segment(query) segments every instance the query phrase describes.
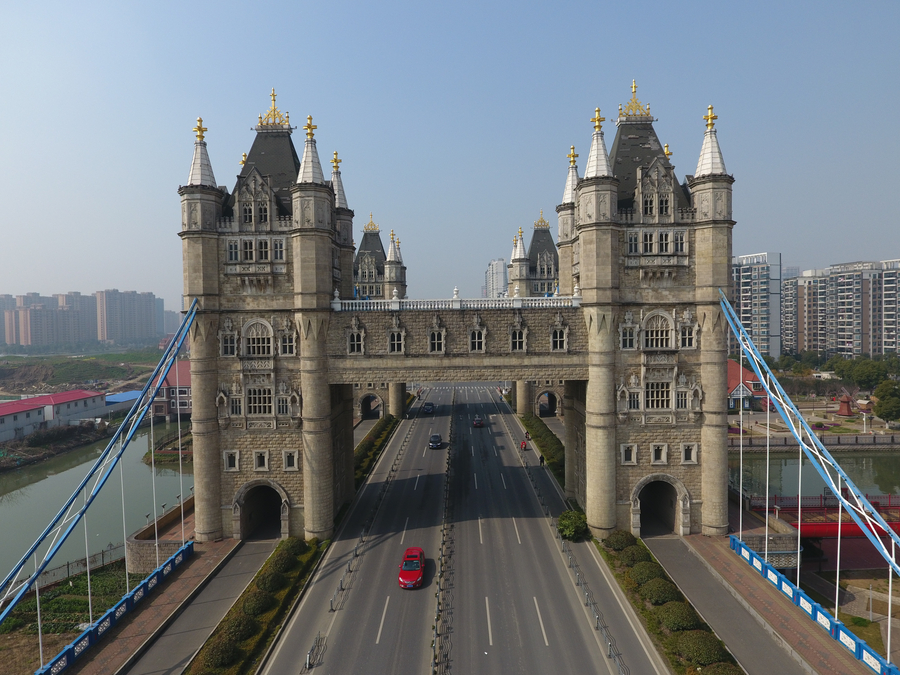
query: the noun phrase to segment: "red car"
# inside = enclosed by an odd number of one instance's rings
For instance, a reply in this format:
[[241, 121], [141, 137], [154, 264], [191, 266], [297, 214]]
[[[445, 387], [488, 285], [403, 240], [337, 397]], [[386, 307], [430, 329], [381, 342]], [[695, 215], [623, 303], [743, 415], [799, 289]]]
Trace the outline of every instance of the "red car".
[[399, 575], [399, 587], [408, 589], [420, 587], [423, 583], [425, 562], [424, 552], [422, 548], [416, 547], [411, 547], [406, 549], [402, 562], [399, 566], [400, 570]]
[[484, 424], [483, 419], [479, 416], [476, 415], [473, 420], [473, 427], [476, 428], [480, 428], [484, 426]]

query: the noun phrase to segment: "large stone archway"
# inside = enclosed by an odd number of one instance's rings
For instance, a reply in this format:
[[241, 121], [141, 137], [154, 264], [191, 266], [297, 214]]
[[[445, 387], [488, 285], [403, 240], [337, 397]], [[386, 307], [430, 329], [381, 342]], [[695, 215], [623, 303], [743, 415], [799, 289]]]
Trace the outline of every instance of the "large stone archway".
[[[691, 497], [688, 490], [680, 480], [670, 475], [662, 473], [654, 473], [644, 477], [635, 484], [631, 494], [631, 531], [636, 537], [641, 537], [641, 519], [642, 511], [641, 496], [643, 492], [644, 498], [661, 496], [665, 491], [647, 494], [643, 491], [655, 483], [662, 483], [674, 490], [674, 502], [672, 506], [673, 516], [672, 528], [675, 533], [684, 536], [691, 533]], [[660, 504], [644, 504], [644, 510], [650, 508], [658, 512], [660, 511]]]
[[[380, 418], [387, 414], [386, 402], [386, 398], [380, 391], [364, 391], [357, 397], [355, 406], [356, 416], [361, 419]], [[372, 409], [377, 407], [377, 412]]]
[[280, 538], [287, 538], [290, 534], [290, 501], [287, 492], [277, 483], [269, 479], [255, 479], [242, 485], [235, 494], [232, 506], [232, 536], [236, 539], [245, 539], [260, 527], [264, 527], [267, 519], [271, 519], [273, 512], [278, 512]]

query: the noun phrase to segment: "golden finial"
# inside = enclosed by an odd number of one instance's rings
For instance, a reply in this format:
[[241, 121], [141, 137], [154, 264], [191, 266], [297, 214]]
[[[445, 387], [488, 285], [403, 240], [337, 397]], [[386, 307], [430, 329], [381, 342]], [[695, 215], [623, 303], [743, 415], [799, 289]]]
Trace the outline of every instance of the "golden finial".
[[308, 114], [307, 120], [307, 124], [303, 128], [307, 133], [306, 135], [308, 139], [313, 139], [314, 135], [313, 131], [318, 127], [312, 124], [312, 116]]
[[523, 231], [521, 227], [520, 227], [518, 231], [518, 237], [523, 240]]
[[396, 241], [396, 244], [399, 250], [400, 245], [400, 241], [399, 236]]
[[276, 96], [275, 89], [273, 88], [270, 95], [271, 99], [271, 107], [264, 116], [260, 114], [259, 119], [258, 126], [281, 126], [290, 125], [288, 116], [280, 112], [276, 106]]
[[595, 110], [595, 117], [589, 120], [594, 123], [594, 127], [595, 131], [601, 131], [601, 123], [607, 119], [600, 115], [600, 109], [598, 106]]
[[198, 116], [197, 121], [197, 125], [192, 130], [196, 132], [196, 137], [198, 141], [204, 141], [204, 134], [208, 129], [202, 125], [202, 118]]
[[650, 117], [650, 111], [649, 106], [643, 106], [636, 96], [637, 87], [635, 79], [633, 80], [631, 88], [632, 92], [632, 99], [625, 105], [624, 110], [621, 104], [619, 106], [619, 116], [632, 117]]
[[571, 147], [570, 145], [570, 153], [566, 156], [569, 158], [570, 162], [570, 166], [575, 166], [576, 163], [575, 160], [579, 155], [575, 153], [575, 149], [573, 144]]
[[242, 157], [242, 158], [239, 163], [243, 167], [246, 163], [247, 158], [247, 154], [243, 152]]
[[370, 211], [370, 221], [364, 227], [364, 232], [379, 232], [379, 228], [377, 224], [374, 223], [373, 219], [373, 215]]
[[664, 148], [664, 153], [667, 158], [671, 157], [673, 153], [669, 151], [669, 145], [665, 143]]
[[343, 160], [338, 159], [338, 152], [334, 151], [333, 155], [333, 159], [331, 161], [334, 171], [339, 171], [339, 165]]
[[541, 208], [539, 220], [534, 222], [535, 229], [549, 228], [549, 224], [543, 217], [543, 212]]
[[708, 114], [702, 118], [708, 122], [706, 126], [707, 130], [714, 130], [714, 121], [719, 118], [713, 112], [713, 106], [709, 104], [708, 109]]
[[392, 228], [390, 235], [390, 238], [392, 242], [393, 242], [395, 238], [394, 231]]

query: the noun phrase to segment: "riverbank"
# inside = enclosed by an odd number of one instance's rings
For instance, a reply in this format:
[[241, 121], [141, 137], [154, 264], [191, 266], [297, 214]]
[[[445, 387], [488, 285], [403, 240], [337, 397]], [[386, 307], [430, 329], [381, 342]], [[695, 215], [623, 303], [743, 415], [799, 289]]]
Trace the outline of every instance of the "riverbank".
[[84, 427], [71, 427], [76, 430], [67, 438], [49, 442], [47, 444], [31, 447], [27, 445], [28, 439], [7, 442], [0, 444], [0, 473], [9, 471], [55, 457], [66, 453], [70, 451], [99, 441], [110, 436], [112, 432], [108, 427], [101, 430]]

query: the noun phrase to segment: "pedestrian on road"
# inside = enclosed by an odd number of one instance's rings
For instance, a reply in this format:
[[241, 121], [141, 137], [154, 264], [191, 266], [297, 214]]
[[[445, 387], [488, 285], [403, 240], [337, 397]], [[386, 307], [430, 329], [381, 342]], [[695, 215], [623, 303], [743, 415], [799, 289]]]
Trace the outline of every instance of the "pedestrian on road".
[[544, 456], [542, 455], [541, 454], [539, 460], [539, 464], [542, 468], [544, 466], [545, 462]]

